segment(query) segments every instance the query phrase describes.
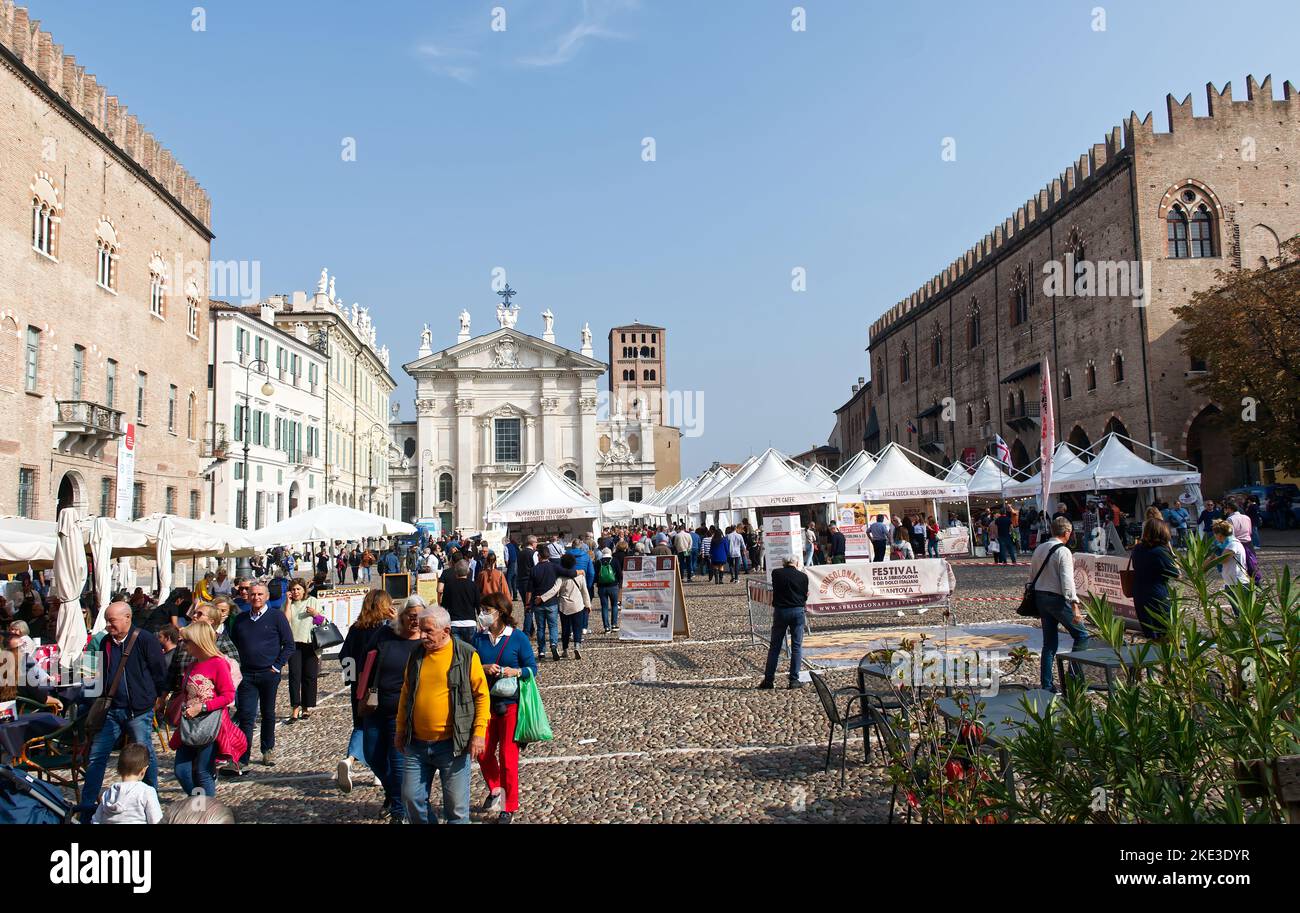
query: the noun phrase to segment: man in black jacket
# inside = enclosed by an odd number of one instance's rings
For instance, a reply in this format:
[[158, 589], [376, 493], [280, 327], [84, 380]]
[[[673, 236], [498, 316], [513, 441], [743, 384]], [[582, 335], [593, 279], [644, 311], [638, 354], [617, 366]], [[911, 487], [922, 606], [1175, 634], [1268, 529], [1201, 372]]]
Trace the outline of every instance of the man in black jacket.
[[531, 637], [534, 630], [534, 620], [530, 605], [532, 588], [531, 577], [537, 558], [537, 539], [535, 535], [530, 535], [525, 539], [525, 544], [519, 551], [518, 565], [516, 571], [516, 580], [520, 598], [523, 606], [523, 632], [525, 636]]
[[772, 572], [773, 594], [773, 619], [768, 653], [763, 680], [758, 687], [762, 689], [773, 689], [778, 660], [787, 630], [791, 639], [791, 653], [789, 671], [789, 689], [802, 688], [799, 678], [802, 660], [802, 646], [805, 623], [805, 611], [808, 589], [808, 576], [796, 566], [798, 560], [793, 556], [785, 558], [783, 566]]
[[239, 763], [238, 774], [243, 775], [250, 759], [255, 725], [260, 704], [261, 717], [260, 744], [263, 765], [274, 766], [275, 716], [276, 696], [284, 668], [296, 649], [291, 628], [283, 611], [268, 608], [269, 591], [266, 583], [253, 583], [249, 593], [250, 611], [240, 613], [231, 624], [230, 636], [239, 654], [242, 680], [235, 691], [239, 725], [247, 740], [247, 748]]
[[114, 602], [105, 609], [106, 636], [101, 645], [99, 685], [107, 696], [120, 667], [121, 674], [112, 695], [112, 702], [102, 727], [93, 739], [89, 753], [79, 809], [83, 823], [89, 823], [99, 799], [107, 762], [123, 732], [127, 733], [129, 741], [144, 745], [149, 751], [149, 765], [144, 779], [148, 785], [157, 788], [157, 764], [152, 733], [153, 714], [156, 701], [165, 691], [166, 666], [161, 646], [153, 633], [132, 625], [132, 610], [125, 602]]
[[841, 564], [845, 563], [846, 550], [846, 540], [844, 534], [840, 531], [836, 522], [831, 522], [829, 526], [830, 552], [830, 563], [835, 564]]

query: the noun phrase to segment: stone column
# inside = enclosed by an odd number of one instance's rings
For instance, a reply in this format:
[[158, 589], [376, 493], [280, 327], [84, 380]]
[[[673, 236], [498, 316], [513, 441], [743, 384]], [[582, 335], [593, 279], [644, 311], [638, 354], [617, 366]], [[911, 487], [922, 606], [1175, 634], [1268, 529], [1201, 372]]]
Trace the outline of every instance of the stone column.
[[455, 503], [455, 523], [458, 528], [477, 528], [478, 524], [473, 518], [477, 498], [473, 483], [474, 462], [473, 421], [473, 400], [470, 396], [459, 395], [455, 401], [456, 415], [455, 455], [456, 489], [454, 493]]
[[432, 400], [418, 399], [416, 403], [417, 423], [416, 485], [419, 516], [427, 517], [432, 515], [437, 496], [437, 481], [433, 465], [437, 451], [437, 420], [434, 415], [435, 404]]
[[540, 399], [541, 415], [541, 446], [538, 457], [554, 469], [558, 466], [558, 456], [560, 444], [559, 423], [559, 414], [560, 400], [552, 378], [544, 380]]
[[527, 467], [538, 459], [538, 452], [536, 419], [533, 415], [524, 416], [524, 431], [522, 443], [522, 462]]
[[585, 383], [578, 401], [580, 420], [580, 427], [578, 443], [579, 477], [580, 484], [595, 496], [599, 494], [596, 476], [596, 457], [598, 446], [596, 423], [597, 400], [594, 385], [589, 389]]

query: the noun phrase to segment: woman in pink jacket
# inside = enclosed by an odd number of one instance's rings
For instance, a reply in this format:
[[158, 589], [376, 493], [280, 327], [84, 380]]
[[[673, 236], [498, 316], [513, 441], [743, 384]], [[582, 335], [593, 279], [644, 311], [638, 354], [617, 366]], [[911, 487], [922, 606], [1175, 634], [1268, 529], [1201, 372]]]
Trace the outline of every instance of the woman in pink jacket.
[[[194, 795], [199, 788], [207, 797], [215, 796], [215, 771], [218, 758], [236, 763], [246, 748], [244, 733], [231, 721], [227, 708], [234, 702], [235, 694], [230, 662], [218, 649], [213, 628], [205, 622], [194, 622], [180, 630], [181, 642], [194, 661], [185, 674], [180, 691], [174, 700], [179, 701], [179, 707], [169, 706], [169, 716], [175, 728], [169, 744], [176, 751], [175, 774], [186, 795]], [[182, 737], [181, 717], [196, 721], [211, 713], [221, 714], [214, 739], [202, 745], [186, 744]]]

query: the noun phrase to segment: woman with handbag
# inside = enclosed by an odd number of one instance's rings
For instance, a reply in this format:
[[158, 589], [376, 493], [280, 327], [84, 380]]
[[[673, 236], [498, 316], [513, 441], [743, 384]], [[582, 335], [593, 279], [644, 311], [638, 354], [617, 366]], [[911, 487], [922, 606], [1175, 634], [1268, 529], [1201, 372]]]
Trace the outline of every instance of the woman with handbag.
[[364, 722], [357, 693], [357, 685], [364, 673], [367, 658], [376, 648], [381, 639], [391, 634], [388, 624], [396, 615], [391, 597], [383, 589], [374, 589], [365, 596], [358, 618], [350, 627], [339, 654], [339, 659], [344, 671], [344, 680], [352, 689], [351, 700], [353, 725], [345, 759], [337, 763], [336, 784], [345, 792], [350, 792], [353, 785], [353, 766], [358, 759], [368, 764], [370, 760], [365, 751]]
[[1144, 521], [1141, 539], [1134, 547], [1129, 560], [1130, 576], [1128, 571], [1120, 573], [1124, 591], [1133, 597], [1136, 615], [1144, 636], [1155, 640], [1164, 636], [1169, 606], [1168, 581], [1178, 578], [1179, 572], [1171, 548], [1171, 535], [1169, 527], [1163, 520], [1149, 518]]
[[284, 611], [293, 635], [295, 650], [289, 661], [289, 690], [291, 713], [288, 723], [309, 719], [317, 701], [317, 689], [320, 667], [319, 654], [313, 636], [314, 627], [326, 620], [317, 599], [307, 595], [307, 584], [302, 580], [296, 578], [289, 582]]
[[208, 797], [215, 796], [216, 766], [219, 757], [236, 764], [246, 749], [246, 737], [230, 718], [227, 708], [235, 701], [235, 690], [228, 661], [218, 648], [213, 628], [205, 622], [196, 621], [179, 630], [183, 647], [193, 660], [185, 674], [181, 688], [168, 705], [167, 716], [174, 729], [169, 744], [176, 752], [175, 775], [186, 795], [194, 795], [199, 789]]
[[507, 595], [492, 592], [482, 601], [478, 618], [480, 629], [472, 639], [490, 686], [490, 720], [486, 735], [486, 748], [480, 759], [480, 767], [489, 790], [489, 797], [484, 810], [499, 812], [496, 823], [509, 824], [519, 807], [519, 750], [515, 740], [520, 680], [536, 676], [537, 664], [529, 638], [515, 631], [512, 603]]
[[475, 582], [478, 588], [480, 599], [492, 593], [503, 593], [509, 596], [509, 585], [504, 573], [497, 568], [497, 560], [494, 552], [488, 551], [485, 560], [485, 567], [478, 572], [475, 578]]

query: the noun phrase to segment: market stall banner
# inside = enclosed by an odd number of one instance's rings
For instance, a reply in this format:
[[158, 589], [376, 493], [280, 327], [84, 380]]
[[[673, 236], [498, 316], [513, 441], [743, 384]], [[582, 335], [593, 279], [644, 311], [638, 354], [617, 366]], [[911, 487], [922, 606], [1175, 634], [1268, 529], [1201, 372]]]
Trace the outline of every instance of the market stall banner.
[[1135, 624], [1137, 619], [1133, 598], [1124, 595], [1120, 579], [1120, 571], [1126, 568], [1129, 560], [1127, 555], [1109, 556], [1084, 553], [1076, 553], [1073, 557], [1075, 589], [1080, 600], [1088, 596], [1104, 596], [1116, 614]]
[[841, 501], [838, 505], [838, 529], [845, 538], [845, 557], [849, 560], [857, 558], [868, 558], [874, 553], [867, 532], [869, 523], [866, 503], [859, 501]]
[[970, 554], [970, 532], [968, 528], [962, 527], [952, 527], [939, 530], [939, 552], [941, 557], [958, 556], [966, 556]]
[[316, 597], [324, 615], [339, 628], [340, 632], [346, 635], [348, 629], [360, 614], [365, 597], [373, 589], [367, 585], [351, 585], [349, 586], [340, 586], [319, 590]]
[[689, 637], [689, 628], [677, 564], [676, 556], [631, 556], [625, 560], [622, 594], [623, 607], [620, 613], [619, 641], [641, 641], [672, 642], [675, 632]]
[[811, 615], [831, 615], [861, 612], [886, 611], [940, 604], [947, 600], [955, 588], [955, 577], [948, 562], [942, 559], [918, 559], [910, 561], [881, 562], [853, 561], [838, 565], [821, 565], [803, 568], [809, 577], [809, 590], [806, 611]]
[[803, 566], [803, 533], [798, 513], [764, 516], [762, 528], [762, 539], [764, 559], [768, 568], [773, 569], [782, 566], [785, 558], [793, 556], [796, 560], [796, 566]]

